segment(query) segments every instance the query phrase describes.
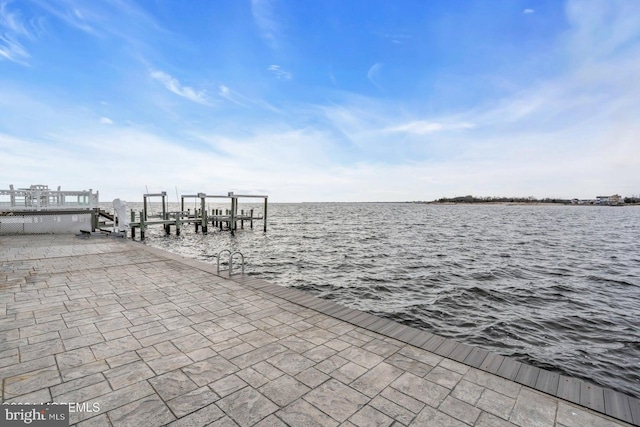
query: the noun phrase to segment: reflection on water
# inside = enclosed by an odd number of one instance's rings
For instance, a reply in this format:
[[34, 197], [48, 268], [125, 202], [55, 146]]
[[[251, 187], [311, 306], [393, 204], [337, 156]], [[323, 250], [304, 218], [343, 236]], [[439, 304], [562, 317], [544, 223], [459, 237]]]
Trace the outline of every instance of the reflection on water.
[[634, 207], [470, 205], [380, 204], [355, 203], [351, 204], [274, 204], [269, 206], [268, 233], [262, 233], [262, 227], [238, 232], [234, 238], [228, 232], [212, 231], [207, 235], [195, 234], [191, 226], [179, 237], [163, 235], [161, 226], [149, 229], [147, 244], [189, 257], [216, 263], [214, 255], [222, 249], [241, 250], [246, 256], [248, 273], [282, 285], [307, 290], [321, 297], [509, 356], [540, 367], [586, 379], [640, 397], [640, 208]]

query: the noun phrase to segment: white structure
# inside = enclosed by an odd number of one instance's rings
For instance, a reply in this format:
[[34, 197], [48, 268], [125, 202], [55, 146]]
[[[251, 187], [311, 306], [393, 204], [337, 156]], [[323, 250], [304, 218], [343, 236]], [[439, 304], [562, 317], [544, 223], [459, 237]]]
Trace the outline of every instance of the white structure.
[[93, 193], [91, 189], [87, 191], [61, 191], [59, 186], [56, 190], [51, 190], [45, 185], [32, 185], [28, 188], [21, 188], [15, 189], [11, 184], [9, 190], [0, 190], [0, 234], [27, 234], [76, 233], [83, 229], [93, 230], [98, 209], [99, 197], [98, 192]]
[[[130, 228], [129, 224], [129, 220], [126, 214], [127, 206], [126, 202], [119, 199], [113, 199], [113, 206], [115, 214], [114, 221], [114, 232], [123, 231], [128, 231]], [[117, 217], [117, 227], [115, 220]]]

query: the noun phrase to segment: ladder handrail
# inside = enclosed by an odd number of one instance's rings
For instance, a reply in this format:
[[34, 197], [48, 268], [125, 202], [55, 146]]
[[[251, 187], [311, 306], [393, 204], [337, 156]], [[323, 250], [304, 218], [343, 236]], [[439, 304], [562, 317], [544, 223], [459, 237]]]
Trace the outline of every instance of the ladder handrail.
[[232, 252], [232, 251], [228, 249], [224, 249], [219, 252], [217, 256], [217, 271], [219, 274], [221, 270], [220, 265], [221, 259], [223, 254], [228, 253], [229, 255], [229, 259], [228, 263], [229, 267], [229, 276], [233, 275], [233, 258], [237, 255], [239, 255], [241, 260], [241, 272], [243, 275], [245, 271], [244, 260], [244, 255], [239, 251]]
[[233, 258], [236, 254], [240, 255], [241, 259], [241, 271], [244, 276], [244, 257], [242, 253], [238, 251], [236, 251], [232, 253], [231, 254], [229, 258], [229, 273], [230, 277], [233, 273], [232, 274], [233, 264]]
[[223, 249], [225, 250], [220, 251], [217, 256], [217, 271], [219, 274], [221, 270], [220, 267], [220, 260], [223, 253], [228, 252], [231, 256], [231, 251], [227, 249]]

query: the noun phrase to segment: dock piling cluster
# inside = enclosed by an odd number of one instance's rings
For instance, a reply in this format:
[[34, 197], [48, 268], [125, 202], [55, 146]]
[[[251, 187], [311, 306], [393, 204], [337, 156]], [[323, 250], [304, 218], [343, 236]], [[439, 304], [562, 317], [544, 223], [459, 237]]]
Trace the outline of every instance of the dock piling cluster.
[[[172, 225], [175, 229], [176, 235], [179, 235], [183, 224], [193, 223], [197, 234], [201, 228], [203, 234], [208, 234], [208, 224], [223, 231], [225, 227], [234, 235], [239, 223], [243, 230], [245, 221], [249, 221], [251, 230], [254, 225], [254, 220], [263, 220], [263, 231], [267, 232], [267, 212], [268, 196], [262, 195], [237, 195], [230, 191], [227, 195], [208, 195], [204, 193], [199, 193], [195, 195], [181, 195], [181, 210], [173, 213], [168, 210], [167, 192], [143, 194], [143, 209], [138, 215], [138, 220], [136, 220], [136, 212], [131, 211], [130, 231], [132, 239], [135, 239], [136, 229], [140, 230], [140, 238], [144, 241], [146, 228], [151, 225], [163, 225], [166, 234], [170, 234]], [[264, 202], [262, 216], [255, 214], [253, 208], [247, 211], [238, 209], [238, 198], [261, 198]], [[149, 209], [148, 200], [153, 197], [161, 197], [162, 210], [159, 219], [149, 219]], [[225, 210], [218, 208], [211, 209], [210, 214], [205, 204], [207, 199], [230, 199], [231, 207]], [[185, 199], [200, 199], [200, 207], [192, 213], [189, 209], [185, 209]]]

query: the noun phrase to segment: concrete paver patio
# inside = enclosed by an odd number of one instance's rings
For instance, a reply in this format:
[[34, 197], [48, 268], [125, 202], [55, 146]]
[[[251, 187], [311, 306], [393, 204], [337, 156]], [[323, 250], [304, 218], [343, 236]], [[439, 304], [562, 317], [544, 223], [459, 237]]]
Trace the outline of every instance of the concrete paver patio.
[[398, 426], [504, 426], [597, 427], [630, 425], [538, 391], [290, 301], [271, 290], [275, 287], [254, 278], [234, 276], [232, 280], [216, 275], [212, 266], [123, 240], [109, 239], [82, 239], [71, 236], [0, 236], [0, 370], [2, 402], [72, 402], [71, 423], [80, 426]]

